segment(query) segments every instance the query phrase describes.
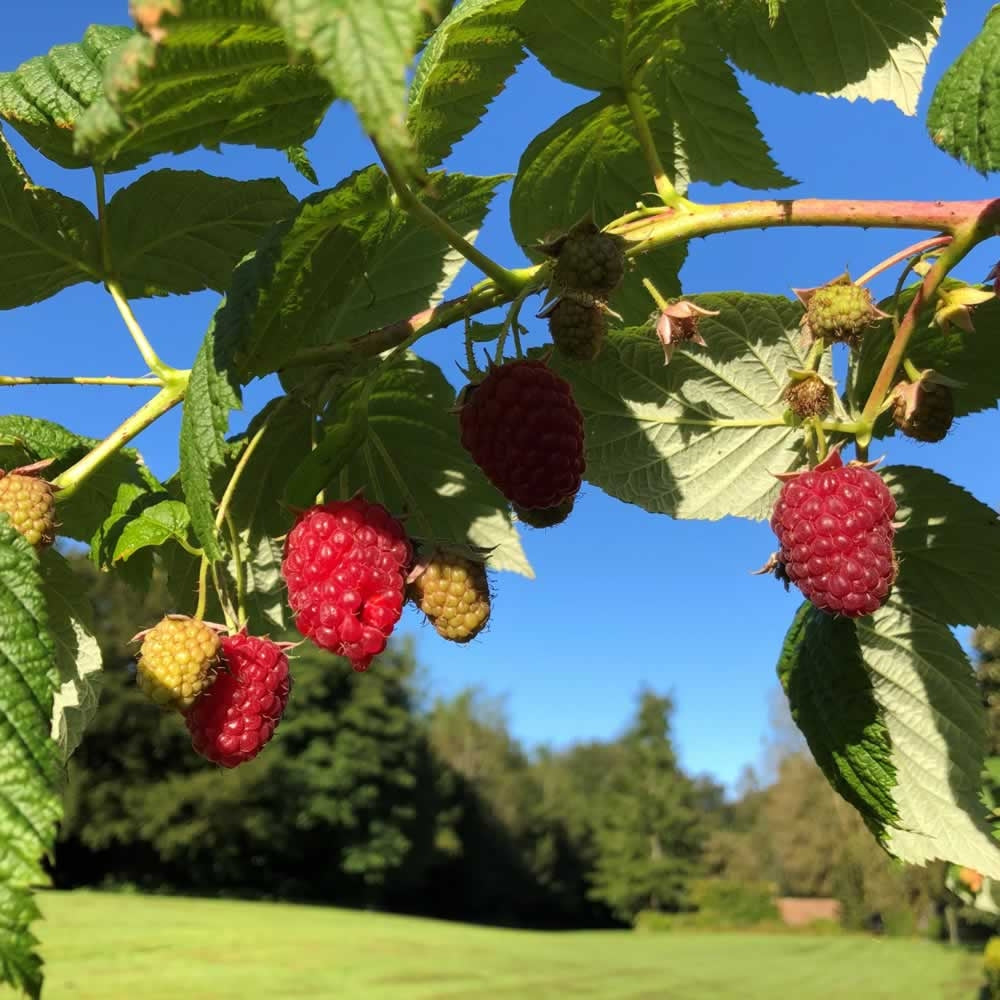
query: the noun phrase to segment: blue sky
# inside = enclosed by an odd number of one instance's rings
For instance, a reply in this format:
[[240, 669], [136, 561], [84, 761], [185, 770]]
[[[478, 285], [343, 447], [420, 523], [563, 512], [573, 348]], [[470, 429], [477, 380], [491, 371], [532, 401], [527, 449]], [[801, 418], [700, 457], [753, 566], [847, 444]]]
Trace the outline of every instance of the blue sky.
[[[496, 595], [490, 631], [469, 647], [453, 648], [408, 612], [400, 628], [415, 635], [434, 690], [446, 694], [472, 684], [506, 696], [513, 730], [527, 744], [559, 744], [614, 735], [627, 720], [641, 684], [674, 693], [677, 705], [675, 728], [685, 766], [732, 784], [743, 765], [758, 759], [767, 725], [777, 651], [799, 597], [751, 573], [775, 547], [769, 526], [730, 519], [712, 524], [655, 517], [585, 486], [572, 518], [557, 530], [529, 533], [524, 541], [538, 577], [534, 582], [507, 574], [494, 578]], [[933, 84], [980, 28], [993, 0], [963, 0], [946, 19], [917, 118], [906, 118], [895, 107], [800, 96], [746, 78], [743, 83], [781, 168], [803, 182], [782, 196], [953, 199], [996, 197], [998, 188], [933, 148], [922, 123]], [[837, 230], [788, 230], [731, 234], [694, 242], [682, 276], [687, 293], [736, 289], [779, 294], [821, 283], [848, 268], [855, 274], [919, 237], [915, 234]], [[143, 374], [142, 366], [106, 293], [91, 285], [74, 287], [31, 309], [0, 313], [4, 374]], [[525, 144], [587, 95], [551, 79], [541, 67], [530, 61], [494, 105], [479, 130], [458, 146], [447, 166], [473, 174], [513, 173]], [[0, 43], [0, 69], [6, 70], [58, 43], [78, 40], [89, 23], [127, 23], [126, 0], [37, 0], [9, 6]], [[996, 411], [959, 420], [944, 446], [891, 440], [886, 460], [933, 466], [993, 506], [1000, 504], [1000, 470], [993, 459]], [[140, 404], [144, 390], [35, 387], [2, 390], [4, 411], [54, 419], [80, 433], [102, 438]], [[213, 293], [135, 303], [136, 312], [163, 359], [181, 368], [192, 362], [217, 299]], [[350, 111], [336, 107], [308, 147], [324, 188], [374, 158]], [[299, 198], [315, 190], [292, 170], [281, 153], [227, 147], [222, 155], [202, 151], [154, 162], [241, 178], [279, 176]], [[52, 166], [7, 130], [35, 181], [58, 188], [94, 206], [91, 175]], [[163, 419], [136, 441], [155, 473], [167, 477], [177, 466], [178, 413]], [[502, 189], [478, 244], [508, 266], [525, 262], [506, 225], [508, 185]], [[437, 332], [419, 348], [451, 376], [461, 348], [461, 330]], [[972, 255], [958, 276], [980, 281], [1000, 254], [995, 242]], [[749, 196], [739, 188], [696, 185], [690, 195], [698, 201], [727, 201]], [[247, 388], [248, 415], [276, 391], [270, 380]], [[477, 275], [466, 267], [454, 291], [464, 290]], [[878, 294], [890, 293], [894, 276], [873, 285]], [[113, 176], [111, 193], [135, 175]]]

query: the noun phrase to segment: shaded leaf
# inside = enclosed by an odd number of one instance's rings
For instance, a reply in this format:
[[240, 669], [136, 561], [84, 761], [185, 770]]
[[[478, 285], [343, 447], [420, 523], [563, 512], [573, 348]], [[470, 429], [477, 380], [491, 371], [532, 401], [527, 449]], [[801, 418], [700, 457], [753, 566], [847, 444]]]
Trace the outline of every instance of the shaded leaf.
[[232, 277], [232, 269], [276, 222], [293, 214], [297, 203], [279, 180], [240, 181], [212, 176], [198, 171], [159, 170], [146, 174], [114, 195], [108, 207], [108, 221], [114, 257], [114, 270], [129, 297], [186, 293], [207, 289], [224, 291]]

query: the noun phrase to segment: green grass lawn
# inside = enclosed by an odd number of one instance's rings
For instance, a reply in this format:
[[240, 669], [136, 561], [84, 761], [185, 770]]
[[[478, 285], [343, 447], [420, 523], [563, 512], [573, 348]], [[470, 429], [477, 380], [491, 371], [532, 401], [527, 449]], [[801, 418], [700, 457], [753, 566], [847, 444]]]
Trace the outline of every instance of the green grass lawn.
[[684, 933], [651, 935], [622, 932], [537, 933], [499, 930], [360, 912], [286, 905], [74, 892], [41, 894], [46, 920], [36, 925], [46, 959], [46, 1000], [74, 997], [98, 1000], [208, 1000], [316, 997], [373, 1000], [485, 1000], [549, 998], [631, 998], [635, 1000], [701, 1000], [715, 997], [748, 1000], [871, 1000], [878, 998], [974, 1000], [978, 978], [977, 958], [920, 941], [873, 939], [869, 937]]

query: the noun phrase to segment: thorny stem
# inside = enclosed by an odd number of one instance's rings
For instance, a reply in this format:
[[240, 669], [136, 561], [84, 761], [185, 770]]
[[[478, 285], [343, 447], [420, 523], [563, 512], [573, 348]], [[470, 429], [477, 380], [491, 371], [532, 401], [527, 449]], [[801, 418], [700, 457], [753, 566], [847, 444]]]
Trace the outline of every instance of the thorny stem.
[[[700, 205], [691, 213], [679, 213], [667, 208], [636, 219], [633, 212], [605, 228], [606, 232], [621, 234], [633, 244], [628, 252], [631, 257], [692, 237], [749, 229], [794, 226], [832, 226], [943, 230], [954, 233], [964, 226], [975, 225], [981, 238], [1000, 232], [1000, 199], [953, 202], [807, 200], [771, 200], [715, 205]], [[517, 295], [491, 279], [478, 283], [468, 294], [350, 340], [302, 351], [285, 363], [285, 369], [349, 361], [380, 354], [417, 333], [424, 335], [511, 301]], [[536, 286], [543, 265], [514, 271], [521, 288], [526, 283]]]
[[499, 287], [514, 294], [519, 293], [525, 285], [518, 271], [507, 269], [477, 249], [445, 220], [424, 203], [410, 188], [393, 161], [376, 143], [376, 148], [390, 182], [404, 209], [426, 228], [433, 230], [443, 237], [447, 243], [494, 281]]
[[151, 387], [160, 387], [164, 384], [159, 377], [144, 378], [97, 377], [77, 376], [67, 377], [45, 376], [6, 376], [0, 375], [0, 386], [47, 385], [64, 384], [102, 386]]
[[199, 571], [198, 594], [197, 604], [194, 615], [196, 619], [203, 619], [207, 608], [207, 584], [209, 565], [209, 561], [206, 555], [202, 555]]
[[166, 382], [176, 374], [176, 370], [162, 362], [151, 345], [134, 314], [121, 286], [115, 280], [108, 280], [106, 286], [116, 305], [126, 326], [146, 364], [152, 372]]
[[864, 285], [891, 267], [912, 257], [918, 257], [930, 251], [946, 245], [954, 238], [950, 235], [940, 235], [926, 240], [921, 241], [903, 249], [875, 265], [853, 283], [860, 287]]
[[[929, 304], [941, 283], [953, 267], [957, 265], [977, 243], [992, 234], [991, 227], [996, 228], [996, 222], [987, 223], [980, 217], [975, 217], [956, 229], [953, 242], [944, 248], [934, 264], [925, 276], [910, 306], [900, 322], [871, 392], [861, 414], [861, 421], [870, 425], [874, 422], [890, 389], [911, 337], [917, 326], [921, 312]], [[868, 443], [863, 434], [858, 443], [864, 446]]]
[[127, 419], [113, 432], [79, 461], [59, 475], [52, 483], [60, 489], [59, 500], [65, 500], [104, 462], [142, 431], [183, 400], [187, 385], [188, 372], [176, 372], [174, 378], [163, 387], [157, 394]]

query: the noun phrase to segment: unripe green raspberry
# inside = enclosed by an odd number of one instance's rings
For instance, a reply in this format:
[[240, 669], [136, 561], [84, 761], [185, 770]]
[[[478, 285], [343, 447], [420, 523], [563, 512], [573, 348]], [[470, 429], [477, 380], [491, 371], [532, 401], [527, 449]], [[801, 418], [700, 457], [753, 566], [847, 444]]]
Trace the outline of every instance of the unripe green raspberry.
[[214, 679], [221, 640], [216, 632], [202, 621], [184, 616], [169, 615], [144, 634], [138, 663], [137, 682], [143, 693], [162, 708], [183, 711], [189, 708], [198, 696], [209, 687]]
[[815, 337], [824, 339], [827, 343], [842, 342], [857, 347], [865, 329], [885, 315], [874, 304], [871, 294], [867, 288], [858, 286], [848, 280], [840, 280], [815, 289], [809, 295], [804, 323]]
[[14, 473], [6, 475], [0, 474], [0, 513], [6, 513], [13, 528], [25, 537], [30, 544], [37, 548], [43, 548], [53, 543], [56, 526], [55, 503], [52, 486], [39, 476]]
[[558, 289], [584, 292], [605, 300], [622, 282], [625, 271], [625, 260], [621, 238], [604, 233], [588, 218], [578, 223], [565, 235], [542, 247], [543, 251], [556, 258], [554, 282]]
[[442, 638], [459, 643], [467, 643], [482, 631], [490, 615], [490, 596], [485, 565], [450, 552], [438, 551], [430, 559], [423, 570], [410, 584], [410, 597], [420, 608]]
[[558, 351], [567, 358], [578, 361], [590, 361], [597, 357], [600, 352], [608, 328], [606, 310], [593, 297], [568, 294], [561, 297], [547, 313], [550, 335]]

